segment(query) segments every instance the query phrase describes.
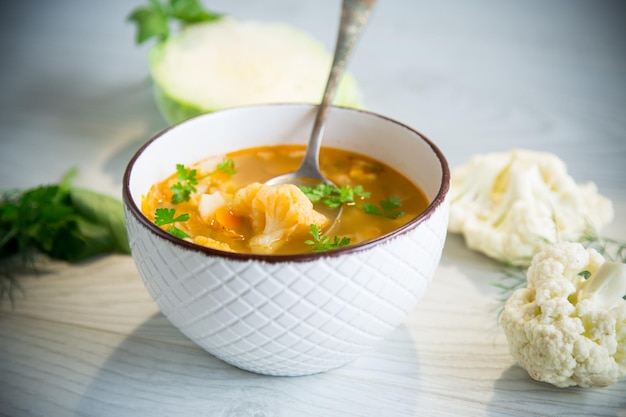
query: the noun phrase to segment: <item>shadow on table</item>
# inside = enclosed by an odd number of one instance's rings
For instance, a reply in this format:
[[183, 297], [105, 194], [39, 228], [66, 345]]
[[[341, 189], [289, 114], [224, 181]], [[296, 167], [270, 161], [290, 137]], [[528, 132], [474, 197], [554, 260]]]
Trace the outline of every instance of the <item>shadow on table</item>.
[[504, 371], [494, 384], [494, 395], [488, 406], [488, 415], [493, 416], [511, 415], [520, 416], [526, 415], [561, 416], [626, 417], [626, 381], [604, 388], [583, 388], [577, 387], [559, 388], [549, 384], [536, 381], [530, 378], [526, 371], [521, 367], [514, 365]]
[[419, 385], [423, 383], [420, 379], [419, 366], [412, 337], [404, 325], [397, 329], [371, 351], [348, 365], [325, 373], [300, 377], [275, 377], [260, 375], [238, 369], [219, 360], [195, 345], [183, 335], [160, 314], [156, 314], [145, 322], [123, 341], [101, 367], [86, 390], [77, 408], [77, 415], [137, 416], [180, 415], [233, 417], [306, 416], [350, 416], [413, 415]]

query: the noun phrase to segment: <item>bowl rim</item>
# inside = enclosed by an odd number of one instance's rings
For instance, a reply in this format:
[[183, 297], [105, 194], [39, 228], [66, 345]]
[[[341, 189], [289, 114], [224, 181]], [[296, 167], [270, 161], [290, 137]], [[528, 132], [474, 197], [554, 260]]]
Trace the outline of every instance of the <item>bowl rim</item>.
[[132, 216], [150, 232], [176, 246], [210, 256], [242, 261], [256, 260], [271, 263], [300, 262], [308, 262], [324, 258], [338, 257], [357, 252], [362, 252], [401, 236], [414, 229], [426, 220], [444, 203], [450, 187], [450, 170], [447, 160], [439, 148], [428, 138], [418, 131], [394, 119], [368, 110], [351, 108], [339, 106], [331, 106], [342, 110], [366, 114], [400, 126], [412, 132], [421, 138], [431, 149], [438, 160], [442, 170], [441, 185], [435, 197], [423, 212], [402, 226], [386, 234], [371, 240], [337, 249], [327, 251], [295, 254], [258, 254], [231, 252], [223, 251], [202, 246], [177, 237], [158, 227], [145, 216], [135, 202], [130, 191], [130, 179], [135, 163], [147, 148], [172, 129], [198, 118], [244, 109], [267, 107], [294, 106], [315, 107], [315, 104], [301, 103], [269, 103], [231, 107], [199, 115], [172, 125], [158, 132], [154, 135], [138, 149], [129, 161], [124, 172], [122, 187], [123, 202]]

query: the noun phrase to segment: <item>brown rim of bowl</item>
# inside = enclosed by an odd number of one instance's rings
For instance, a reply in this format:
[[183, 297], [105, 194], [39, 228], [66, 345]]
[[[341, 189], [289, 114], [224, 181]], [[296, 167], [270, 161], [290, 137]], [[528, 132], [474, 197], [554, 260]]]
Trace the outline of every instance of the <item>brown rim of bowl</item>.
[[[130, 175], [136, 161], [144, 151], [149, 146], [160, 137], [173, 128], [188, 121], [206, 115], [198, 115], [162, 130], [146, 142], [133, 156], [126, 167], [123, 179], [123, 200], [130, 212], [140, 223], [157, 236], [185, 249], [202, 253], [209, 255], [243, 261], [252, 260], [262, 261], [270, 263], [293, 262], [306, 262], [325, 257], [336, 257], [355, 252], [364, 251], [394, 238], [416, 228], [419, 224], [429, 218], [432, 214], [444, 201], [449, 190], [450, 174], [448, 163], [440, 149], [428, 138], [416, 130], [406, 125], [386, 116], [360, 109], [340, 107], [345, 110], [368, 114], [386, 120], [413, 132], [428, 144], [437, 157], [442, 169], [442, 182], [438, 193], [425, 210], [409, 222], [395, 230], [377, 238], [361, 243], [329, 251], [298, 254], [274, 255], [267, 255], [229, 252], [213, 249], [195, 244], [176, 237], [158, 227], [146, 217], [135, 203], [130, 192]], [[315, 106], [311, 104], [285, 103], [233, 107], [216, 111], [212, 113], [219, 113], [236, 110], [241, 108], [274, 106]]]

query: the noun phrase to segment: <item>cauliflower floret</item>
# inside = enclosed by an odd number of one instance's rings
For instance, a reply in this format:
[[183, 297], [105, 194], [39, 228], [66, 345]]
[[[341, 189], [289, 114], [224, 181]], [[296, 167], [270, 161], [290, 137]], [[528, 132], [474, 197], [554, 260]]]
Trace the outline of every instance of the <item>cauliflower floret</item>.
[[518, 364], [527, 370], [531, 378], [561, 387], [577, 385], [584, 387], [601, 387], [611, 385], [626, 376], [626, 301], [622, 298], [626, 293], [626, 264], [605, 262], [603, 257], [593, 249], [585, 249], [580, 243], [564, 242], [547, 247], [534, 257], [527, 274], [528, 287], [515, 291], [505, 304], [500, 320], [506, 336], [511, 354]]
[[462, 233], [469, 247], [495, 259], [523, 266], [528, 265], [534, 254], [551, 243], [559, 241], [578, 241], [587, 233], [595, 233], [612, 221], [614, 214], [611, 201], [599, 194], [594, 183], [579, 185], [567, 174], [565, 163], [554, 154], [524, 150], [515, 150], [510, 152], [486, 154], [474, 157], [470, 162], [454, 170], [451, 179], [449, 232]]
[[297, 234], [306, 233], [310, 230], [310, 225], [314, 224], [321, 228], [327, 224], [328, 220], [324, 215], [314, 210], [312, 203], [297, 186], [289, 184], [273, 186], [257, 183], [253, 183], [241, 189], [235, 195], [232, 210], [239, 215], [245, 216], [251, 219], [253, 229], [256, 234], [249, 241], [250, 248], [254, 253], [269, 254], [276, 252], [290, 237]]
[[213, 216], [217, 209], [218, 209], [226, 204], [226, 201], [220, 192], [217, 191], [212, 193], [205, 193], [201, 194], [198, 203], [198, 211], [201, 218], [206, 222]]

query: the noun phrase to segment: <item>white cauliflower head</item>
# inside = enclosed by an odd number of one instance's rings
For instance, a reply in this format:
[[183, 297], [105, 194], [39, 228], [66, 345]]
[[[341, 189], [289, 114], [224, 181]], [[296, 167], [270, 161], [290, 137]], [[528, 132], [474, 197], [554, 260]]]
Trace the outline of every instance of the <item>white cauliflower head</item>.
[[592, 249], [586, 249], [579, 243], [565, 242], [546, 247], [534, 257], [527, 274], [528, 287], [515, 291], [505, 304], [500, 320], [506, 336], [511, 354], [518, 364], [527, 370], [533, 379], [562, 387], [578, 385], [584, 387], [604, 387], [615, 383], [626, 376], [626, 302], [623, 298], [626, 294], [626, 265], [606, 261], [599, 253]]
[[449, 232], [462, 233], [469, 247], [495, 259], [519, 265], [528, 265], [534, 254], [546, 246], [559, 241], [579, 241], [586, 233], [598, 231], [612, 221], [614, 215], [611, 201], [599, 194], [594, 183], [579, 185], [568, 175], [565, 163], [553, 154], [524, 150], [514, 150], [509, 152], [497, 153], [476, 156], [468, 163], [459, 167], [452, 172], [450, 194], [451, 198]]
[[268, 254], [276, 252], [291, 236], [308, 233], [311, 223], [323, 228], [328, 222], [327, 217], [313, 209], [313, 204], [308, 198], [297, 186], [288, 184], [273, 186], [257, 183], [253, 183], [239, 190], [235, 195], [232, 208], [237, 214], [251, 218], [252, 226], [256, 235], [249, 240], [250, 249], [255, 253]]

